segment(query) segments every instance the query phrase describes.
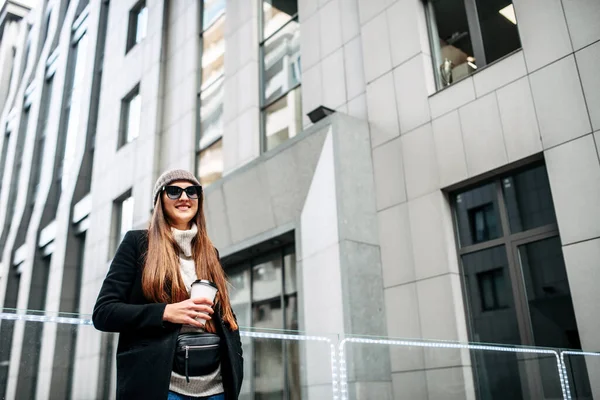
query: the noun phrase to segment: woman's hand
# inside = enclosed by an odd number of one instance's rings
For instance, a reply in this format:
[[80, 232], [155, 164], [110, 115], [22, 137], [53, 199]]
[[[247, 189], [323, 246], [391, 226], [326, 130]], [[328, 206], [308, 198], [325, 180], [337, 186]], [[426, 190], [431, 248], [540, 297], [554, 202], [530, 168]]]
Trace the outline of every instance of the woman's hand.
[[196, 319], [210, 320], [211, 319], [210, 315], [214, 312], [212, 308], [213, 302], [206, 298], [197, 298], [193, 299], [189, 299], [178, 303], [168, 304], [166, 305], [162, 320], [177, 324], [184, 324], [194, 326], [199, 328], [203, 328], [204, 324]]

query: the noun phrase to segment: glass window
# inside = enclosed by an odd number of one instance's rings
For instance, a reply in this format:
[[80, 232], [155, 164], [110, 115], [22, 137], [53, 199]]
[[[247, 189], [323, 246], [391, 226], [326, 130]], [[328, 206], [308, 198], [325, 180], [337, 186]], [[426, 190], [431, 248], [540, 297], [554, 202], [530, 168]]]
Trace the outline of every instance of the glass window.
[[146, 36], [147, 30], [147, 16], [148, 12], [147, 7], [144, 6], [137, 14], [136, 27], [135, 43], [137, 44], [141, 42]]
[[4, 224], [0, 238], [0, 254], [4, 251], [4, 247], [6, 244], [15, 209], [18, 191], [19, 191], [19, 183], [23, 162], [24, 148], [28, 131], [30, 108], [27, 107], [22, 109], [21, 118], [16, 138], [15, 152], [12, 161], [12, 168], [10, 171], [10, 181], [7, 187], [9, 191], [5, 215]]
[[[460, 245], [459, 250], [471, 341], [566, 348], [581, 348], [576, 320], [545, 165], [538, 164], [495, 181], [454, 195], [454, 218]], [[541, 363], [534, 369], [523, 370], [520, 365], [524, 361], [515, 356], [486, 354], [474, 352], [472, 356], [478, 391], [482, 397], [493, 399], [513, 399], [536, 398], [542, 393], [548, 398], [560, 397], [560, 386], [545, 379], [549, 363]], [[521, 377], [522, 373], [540, 375], [528, 377], [530, 384], [522, 386]], [[590, 387], [585, 378], [581, 384], [585, 392]], [[577, 367], [585, 372], [585, 365]]]
[[302, 128], [301, 91], [299, 87], [288, 93], [280, 99], [265, 109], [264, 116], [264, 125], [266, 140], [265, 139], [266, 150], [272, 149], [301, 132]]
[[35, 146], [35, 153], [33, 161], [31, 182], [32, 192], [30, 198], [30, 203], [34, 205], [39, 188], [39, 184], [43, 163], [45, 142], [48, 129], [49, 111], [52, 97], [53, 77], [46, 81], [43, 96], [40, 113], [40, 126], [38, 135]]
[[146, 36], [147, 30], [148, 10], [144, 0], [132, 8], [129, 14], [129, 18], [127, 42], [126, 50], [127, 52], [137, 44], [139, 44]]
[[[581, 344], [574, 312], [571, 294], [559, 236], [555, 236], [518, 246], [518, 262], [523, 274], [526, 291], [526, 299], [529, 317], [534, 342], [536, 346], [581, 349]], [[579, 376], [576, 390], [579, 398], [592, 398], [588, 376], [584, 362], [578, 366]], [[556, 380], [542, 379], [542, 387], [546, 398], [560, 398], [561, 389]]]
[[261, 76], [262, 134], [264, 139], [262, 143], [262, 150], [267, 151], [276, 147], [288, 139], [293, 137], [302, 130], [301, 77], [300, 33], [297, 15], [297, 0], [263, 0], [262, 5], [263, 40], [260, 45], [261, 55]]
[[121, 202], [121, 214], [119, 230], [119, 237], [121, 241], [125, 235], [128, 231], [132, 229], [133, 225], [134, 200], [134, 199], [131, 196]]
[[202, 186], [207, 186], [214, 182], [222, 177], [224, 167], [223, 158], [222, 139], [220, 139], [200, 152], [199, 154], [197, 163], [198, 167], [197, 175], [199, 178]]
[[457, 221], [459, 239], [461, 247], [473, 245], [498, 238], [502, 235], [497, 201], [497, 197], [495, 184], [489, 184], [457, 194], [455, 198], [455, 214]]
[[198, 97], [198, 127], [196, 147], [196, 171], [202, 184], [206, 186], [221, 178], [223, 173], [223, 158], [222, 145], [224, 106], [224, 68], [225, 42], [224, 38], [225, 20], [225, 0], [204, 0], [203, 5], [201, 42], [202, 50], [201, 62], [202, 68], [200, 90]]
[[79, 40], [73, 50], [73, 73], [72, 84], [67, 103], [68, 121], [66, 135], [64, 143], [64, 149], [61, 173], [61, 188], [64, 189], [69, 182], [68, 178], [71, 167], [74, 160], [79, 129], [79, 123], [81, 103], [82, 81], [86, 66], [87, 44], [87, 34], [84, 34]]
[[6, 166], [9, 144], [10, 143], [11, 131], [9, 130], [8, 121], [5, 127], [5, 130], [2, 147], [2, 152], [0, 158], [0, 191], [4, 189], [3, 180], [4, 173]]
[[439, 89], [458, 81], [468, 76], [479, 68], [495, 61], [521, 47], [513, 5], [511, 0], [427, 0], [426, 4], [436, 79]]
[[200, 139], [198, 145], [198, 149], [204, 149], [222, 137], [223, 131], [224, 103], [224, 94], [223, 79], [221, 78], [207, 89], [201, 92], [200, 99], [200, 113], [201, 117], [200, 124]]
[[574, 348], [581, 348], [578, 331], [573, 308], [571, 294], [559, 236], [549, 238], [529, 243], [518, 247], [518, 257], [520, 266], [523, 272], [533, 331], [536, 345], [540, 346]]
[[507, 208], [511, 231], [514, 233], [520, 232], [550, 224], [556, 223], [556, 219], [552, 197], [548, 177], [544, 166], [540, 166], [517, 174], [513, 176], [505, 178], [502, 185]]
[[202, 30], [204, 31], [210, 28], [214, 22], [218, 20], [222, 16], [224, 16], [226, 7], [226, 0], [203, 0], [202, 5], [203, 9], [202, 22]]
[[269, 104], [300, 84], [301, 79], [300, 62], [300, 32], [298, 22], [292, 21], [273, 36], [266, 41], [264, 45], [263, 74], [264, 85], [263, 92], [265, 104]]
[[521, 342], [514, 303], [512, 299], [512, 286], [509, 276], [509, 266], [505, 248], [501, 246], [467, 254], [462, 257], [462, 262], [464, 277], [469, 289], [467, 295], [471, 317], [472, 340], [479, 342], [517, 344]]
[[229, 274], [229, 281], [231, 285], [230, 300], [232, 307], [235, 311], [238, 323], [240, 327], [249, 327], [252, 325], [251, 314], [251, 284], [250, 269], [241, 269], [240, 271]]
[[477, 276], [478, 286], [480, 293], [481, 305], [482, 311], [491, 311], [506, 308], [508, 305], [507, 299], [509, 298], [505, 288], [505, 281], [504, 270], [500, 268], [492, 270], [478, 273]]
[[109, 253], [109, 259], [112, 259], [119, 245], [127, 232], [133, 228], [134, 206], [134, 199], [129, 193], [114, 202], [113, 209], [113, 220], [112, 231], [113, 233], [111, 249]]
[[263, 37], [267, 38], [270, 36], [296, 16], [298, 12], [298, 7], [297, 0], [263, 0]]
[[22, 77], [28, 65], [30, 57], [32, 41], [32, 35], [31, 31], [32, 27], [28, 25], [28, 33], [26, 42], [26, 46], [24, 54], [23, 65], [21, 71], [21, 77]]
[[49, 9], [47, 12], [45, 21], [43, 31], [42, 43], [45, 43], [47, 39], [49, 31], [49, 29], [51, 21], [52, 13], [52, 9]]
[[203, 47], [202, 58], [202, 80], [201, 89], [203, 90], [211, 85], [216, 81], [222, 78], [224, 73], [224, 63], [225, 47], [224, 32], [225, 18], [223, 15], [203, 33], [202, 40]]
[[[230, 298], [240, 326], [250, 326], [263, 329], [298, 329], [296, 279], [296, 261], [293, 246], [283, 249], [275, 250], [257, 259], [247, 260], [230, 268], [234, 270], [229, 274], [232, 287]], [[298, 343], [293, 341], [251, 340], [242, 339], [245, 351], [244, 366], [245, 376], [253, 378], [245, 380], [239, 398], [256, 399], [286, 398], [295, 399], [301, 398], [302, 389], [300, 383], [300, 355]]]
[[139, 136], [141, 117], [141, 98], [139, 92], [139, 86], [137, 86], [122, 100], [121, 119], [121, 136], [119, 146], [120, 147], [135, 140]]

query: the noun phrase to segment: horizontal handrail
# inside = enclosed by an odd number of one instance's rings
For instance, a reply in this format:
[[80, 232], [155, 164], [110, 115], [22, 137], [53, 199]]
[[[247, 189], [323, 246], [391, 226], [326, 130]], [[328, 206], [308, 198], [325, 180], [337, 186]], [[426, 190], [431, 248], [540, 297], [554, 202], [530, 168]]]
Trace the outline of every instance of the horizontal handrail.
[[[443, 341], [362, 337], [348, 337], [341, 339], [335, 335], [328, 337], [324, 335], [314, 335], [301, 332], [281, 330], [269, 330], [255, 331], [256, 328], [240, 329], [240, 337], [263, 339], [322, 342], [330, 346], [330, 355], [333, 400], [348, 400], [347, 365], [345, 358], [345, 347], [347, 343], [373, 344], [410, 347], [459, 349], [472, 350], [553, 355], [556, 359], [559, 379], [564, 400], [572, 400], [566, 365], [565, 356], [571, 355], [578, 356], [600, 356], [600, 352], [596, 352], [529, 347], [511, 346], [496, 344], [465, 343], [448, 341]], [[25, 321], [89, 326], [93, 326], [93, 322], [88, 314], [63, 314], [75, 316], [58, 316], [62, 314], [57, 312], [57, 316], [35, 315], [24, 313], [30, 310], [13, 310], [17, 312], [0, 312], [0, 320]], [[82, 315], [78, 319], [77, 315]]]

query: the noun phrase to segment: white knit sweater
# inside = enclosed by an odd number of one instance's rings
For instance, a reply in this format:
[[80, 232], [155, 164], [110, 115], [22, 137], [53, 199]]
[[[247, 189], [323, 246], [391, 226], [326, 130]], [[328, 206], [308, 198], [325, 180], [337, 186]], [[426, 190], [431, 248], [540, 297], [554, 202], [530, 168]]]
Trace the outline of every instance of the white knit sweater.
[[[201, 397], [216, 395], [224, 392], [220, 366], [216, 371], [209, 375], [197, 377], [190, 377], [190, 383], [186, 382], [186, 377], [172, 372], [169, 390], [186, 396]], [[194, 261], [192, 257], [192, 249], [191, 245], [192, 239], [197, 235], [197, 228], [194, 224], [191, 229], [184, 231], [172, 228], [173, 237], [181, 249], [180, 258], [181, 267], [180, 272], [189, 293], [191, 289], [191, 285], [197, 278]], [[181, 333], [199, 331], [203, 330], [185, 325], [181, 328]]]

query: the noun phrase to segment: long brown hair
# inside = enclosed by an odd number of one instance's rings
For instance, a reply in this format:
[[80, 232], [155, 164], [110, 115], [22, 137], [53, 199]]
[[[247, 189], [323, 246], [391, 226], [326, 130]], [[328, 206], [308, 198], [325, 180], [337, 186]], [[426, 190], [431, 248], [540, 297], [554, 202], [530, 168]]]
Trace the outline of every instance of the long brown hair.
[[[178, 252], [179, 247], [173, 237], [170, 224], [164, 212], [161, 193], [157, 199], [148, 231], [148, 249], [142, 276], [142, 288], [145, 296], [149, 301], [165, 303], [176, 303], [188, 299], [189, 295], [179, 271], [180, 263]], [[228, 291], [228, 284], [225, 273], [221, 265], [215, 248], [209, 238], [207, 233], [205, 217], [203, 211], [203, 194], [201, 193], [198, 200], [198, 209], [194, 221], [198, 229], [197, 235], [192, 241], [192, 256], [194, 260], [198, 279], [207, 279], [215, 283], [218, 289], [215, 304], [220, 306], [223, 320], [233, 330], [238, 329], [230, 303]], [[205, 326], [208, 332], [216, 332], [212, 319]]]

